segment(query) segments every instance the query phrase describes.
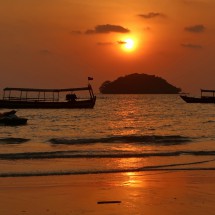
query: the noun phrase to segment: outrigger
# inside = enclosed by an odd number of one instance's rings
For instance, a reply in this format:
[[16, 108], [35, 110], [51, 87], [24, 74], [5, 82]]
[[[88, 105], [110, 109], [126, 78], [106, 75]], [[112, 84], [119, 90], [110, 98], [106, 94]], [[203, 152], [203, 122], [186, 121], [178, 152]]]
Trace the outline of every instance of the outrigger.
[[[77, 88], [55, 89], [46, 89], [24, 88], [12, 88], [8, 87], [3, 89], [3, 97], [0, 101], [0, 108], [21, 109], [34, 109], [32, 108], [39, 109], [37, 108], [46, 109], [58, 109], [63, 108], [67, 109], [80, 108], [93, 108], [95, 104], [96, 100], [96, 96], [94, 95], [93, 90], [90, 84], [86, 87]], [[89, 93], [89, 98], [81, 98], [76, 95], [77, 92], [84, 93], [84, 91]], [[64, 99], [63, 97], [64, 94]]]

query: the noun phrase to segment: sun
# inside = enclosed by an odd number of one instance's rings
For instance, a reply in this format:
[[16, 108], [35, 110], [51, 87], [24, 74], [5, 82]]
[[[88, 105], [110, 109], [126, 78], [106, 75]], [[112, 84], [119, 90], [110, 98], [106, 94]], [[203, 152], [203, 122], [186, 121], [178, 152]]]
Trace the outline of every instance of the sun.
[[124, 45], [126, 49], [131, 50], [134, 48], [134, 40], [129, 38], [127, 39], [125, 39], [125, 44]]
[[137, 41], [133, 38], [129, 37], [130, 38], [123, 38], [118, 41], [118, 43], [121, 47], [123, 51], [128, 52], [132, 52], [136, 49], [137, 45]]

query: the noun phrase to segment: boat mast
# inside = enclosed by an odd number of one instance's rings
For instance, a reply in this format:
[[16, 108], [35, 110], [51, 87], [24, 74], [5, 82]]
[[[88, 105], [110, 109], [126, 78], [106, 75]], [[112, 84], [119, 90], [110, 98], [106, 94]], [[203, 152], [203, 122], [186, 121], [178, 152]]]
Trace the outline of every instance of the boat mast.
[[5, 89], [3, 92], [3, 101], [5, 98]]
[[22, 97], [22, 91], [21, 89], [20, 96], [20, 101]]

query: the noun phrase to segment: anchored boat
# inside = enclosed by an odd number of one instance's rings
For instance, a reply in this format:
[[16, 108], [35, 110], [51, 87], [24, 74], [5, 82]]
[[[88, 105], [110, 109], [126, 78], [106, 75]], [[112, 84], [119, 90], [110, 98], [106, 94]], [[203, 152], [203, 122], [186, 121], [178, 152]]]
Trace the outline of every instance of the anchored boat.
[[201, 97], [193, 97], [185, 95], [180, 95], [180, 96], [185, 102], [190, 103], [215, 103], [215, 90], [207, 90], [201, 89]]
[[[46, 89], [24, 88], [10, 88], [8, 87], [3, 90], [3, 97], [0, 101], [0, 108], [25, 109], [35, 108], [48, 109], [56, 109], [63, 108], [67, 109], [80, 108], [93, 108], [95, 104], [96, 100], [96, 96], [94, 95], [93, 90], [90, 84], [86, 87], [77, 88], [57, 89]], [[76, 93], [78, 93], [83, 94], [87, 92], [88, 96], [87, 98], [85, 97], [77, 96]]]

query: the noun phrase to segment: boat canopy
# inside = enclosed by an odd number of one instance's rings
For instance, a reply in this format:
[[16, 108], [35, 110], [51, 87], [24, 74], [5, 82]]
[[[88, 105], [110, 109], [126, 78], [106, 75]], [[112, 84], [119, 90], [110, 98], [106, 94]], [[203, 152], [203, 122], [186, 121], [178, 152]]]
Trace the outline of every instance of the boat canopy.
[[[21, 88], [7, 87], [3, 89], [3, 100], [15, 100], [24, 101], [22, 100], [29, 101], [31, 100], [36, 101], [59, 101], [59, 94], [62, 92], [69, 92], [68, 96], [69, 95], [75, 93], [73, 92], [82, 91], [88, 91], [92, 100], [95, 97], [91, 86], [89, 83], [89, 85], [85, 87], [73, 88], [54, 89], [34, 88]], [[39, 94], [35, 96], [34, 92], [35, 93]], [[46, 93], [50, 95], [47, 96]], [[81, 98], [79, 97], [78, 99], [80, 100]], [[16, 93], [14, 92], [18, 92], [18, 94]]]
[[[207, 97], [213, 97], [214, 99], [215, 95], [215, 90], [209, 90], [201, 89], [201, 97]], [[211, 95], [209, 96], [205, 96], [206, 95], [204, 94], [204, 96], [203, 95], [203, 93], [210, 93], [209, 94]]]
[[[62, 88], [58, 89], [54, 88], [50, 89], [38, 88], [27, 88], [7, 87], [3, 89], [3, 97], [0, 101], [0, 108], [55, 108], [59, 109], [60, 108], [93, 108], [95, 104], [96, 98], [93, 92], [92, 86], [88, 82], [88, 85], [84, 87], [72, 88]], [[76, 92], [78, 92], [78, 96], [76, 96]], [[89, 95], [86, 97], [87, 91]]]
[[215, 93], [215, 90], [209, 90], [201, 89], [201, 92], [210, 92]]
[[77, 88], [73, 88], [57, 89], [46, 89], [30, 88], [13, 88], [7, 87], [2, 90], [6, 91], [18, 91], [33, 92], [61, 92], [76, 91], [82, 91], [91, 89], [91, 88], [90, 84], [88, 87]]

